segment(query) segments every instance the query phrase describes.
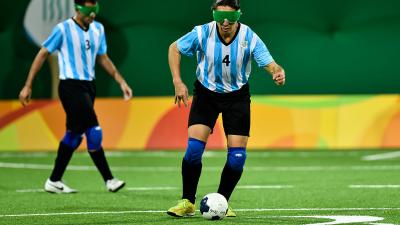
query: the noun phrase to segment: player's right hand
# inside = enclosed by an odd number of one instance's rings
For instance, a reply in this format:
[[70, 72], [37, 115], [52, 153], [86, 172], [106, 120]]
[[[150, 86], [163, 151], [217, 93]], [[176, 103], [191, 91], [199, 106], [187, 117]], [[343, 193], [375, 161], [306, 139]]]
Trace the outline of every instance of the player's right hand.
[[186, 108], [188, 105], [188, 90], [186, 86], [183, 82], [179, 82], [179, 83], [174, 84], [175, 88], [175, 104], [178, 104], [179, 109], [180, 108], [181, 100]]
[[29, 104], [31, 97], [32, 91], [30, 87], [26, 86], [24, 86], [24, 87], [21, 91], [19, 95], [19, 99], [20, 101], [23, 106], [27, 106]]

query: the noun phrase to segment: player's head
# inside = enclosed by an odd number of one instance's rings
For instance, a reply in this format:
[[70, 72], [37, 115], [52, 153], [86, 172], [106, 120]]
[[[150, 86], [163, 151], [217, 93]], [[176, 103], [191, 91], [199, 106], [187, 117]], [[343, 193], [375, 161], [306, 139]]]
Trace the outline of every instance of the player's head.
[[85, 24], [85, 25], [89, 25], [95, 18], [99, 12], [100, 7], [96, 0], [74, 0], [75, 6], [76, 11], [78, 16]]
[[215, 0], [215, 1], [212, 6], [214, 20], [218, 23], [223, 33], [230, 33], [234, 31], [236, 23], [239, 21], [241, 15], [240, 4], [240, 0]]

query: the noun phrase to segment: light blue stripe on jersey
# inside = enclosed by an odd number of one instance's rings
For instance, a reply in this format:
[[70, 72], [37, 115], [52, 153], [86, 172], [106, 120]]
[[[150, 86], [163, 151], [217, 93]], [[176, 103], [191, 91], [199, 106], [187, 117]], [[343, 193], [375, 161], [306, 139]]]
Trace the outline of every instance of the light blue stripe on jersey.
[[79, 79], [79, 75], [76, 68], [75, 58], [73, 40], [72, 33], [68, 22], [64, 22], [66, 23], [63, 23], [66, 36], [66, 37], [68, 52], [70, 67], [72, 71], [73, 80], [74, 79], [80, 80]]
[[99, 36], [99, 45], [98, 54], [101, 55], [105, 54], [107, 51], [107, 47], [105, 37], [104, 31], [103, 30], [101, 24], [96, 22], [95, 25], [99, 32], [103, 34]]
[[57, 26], [56, 26], [53, 31], [51, 35], [43, 44], [44, 47], [51, 53], [52, 53], [56, 50], [60, 48], [62, 43], [62, 33], [59, 27]]
[[247, 30], [246, 37], [247, 38], [245, 38], [248, 44], [248, 47], [246, 48], [243, 60], [241, 72], [242, 78], [242, 83], [245, 84], [248, 82], [246, 74], [246, 68], [249, 62], [250, 58], [250, 48], [253, 37], [253, 31], [250, 31], [252, 30], [248, 28]]
[[87, 62], [86, 47], [86, 42], [84, 34], [82, 29], [77, 29], [77, 31], [79, 39], [84, 41], [84, 44], [80, 43], [81, 51], [81, 56], [83, 64], [83, 69], [85, 80], [89, 80], [90, 78], [89, 70], [89, 66]]
[[[222, 45], [221, 41], [215, 41], [214, 56], [214, 69], [215, 79], [216, 91], [220, 93], [222, 93], [224, 92], [224, 88], [222, 78], [223, 74], [222, 69]], [[219, 40], [218, 33], [219, 32], [215, 32], [215, 40]]]
[[206, 24], [202, 26], [202, 41], [201, 39], [203, 51], [205, 63], [204, 64], [204, 72], [203, 74], [204, 78], [203, 85], [207, 88], [209, 88], [209, 84], [208, 75], [209, 77], [208, 70], [208, 64], [209, 66], [208, 60], [205, 54], [207, 51], [208, 38], [210, 31], [208, 24]]
[[230, 70], [231, 70], [230, 74], [231, 78], [231, 84], [232, 90], [236, 90], [238, 89], [237, 78], [237, 55], [239, 43], [238, 39], [237, 37], [233, 43], [232, 43], [230, 47], [231, 53], [231, 57], [230, 62], [231, 60], [230, 66]]

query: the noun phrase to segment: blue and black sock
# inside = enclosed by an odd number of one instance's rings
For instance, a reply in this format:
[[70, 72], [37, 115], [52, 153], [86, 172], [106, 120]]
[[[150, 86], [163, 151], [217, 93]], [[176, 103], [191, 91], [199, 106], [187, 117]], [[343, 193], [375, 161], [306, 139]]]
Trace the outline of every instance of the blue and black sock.
[[194, 204], [195, 202], [198, 183], [201, 173], [202, 168], [202, 164], [201, 160], [203, 155], [206, 143], [202, 141], [193, 138], [189, 138], [188, 143], [188, 147], [186, 151], [185, 156], [182, 161], [182, 176], [183, 192], [182, 199], [187, 199]]
[[220, 184], [217, 192], [224, 196], [228, 201], [233, 191], [240, 179], [243, 172], [243, 169], [246, 158], [246, 149], [244, 148], [229, 148], [228, 151], [227, 161], [222, 172], [221, 177]]

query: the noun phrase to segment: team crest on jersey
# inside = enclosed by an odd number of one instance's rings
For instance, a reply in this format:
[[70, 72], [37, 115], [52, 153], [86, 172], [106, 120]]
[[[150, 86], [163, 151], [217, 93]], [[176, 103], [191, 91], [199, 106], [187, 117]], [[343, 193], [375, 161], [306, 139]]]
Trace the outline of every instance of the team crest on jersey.
[[240, 41], [240, 46], [245, 49], [248, 48], [248, 42], [246, 41], [242, 41], [241, 43]]

